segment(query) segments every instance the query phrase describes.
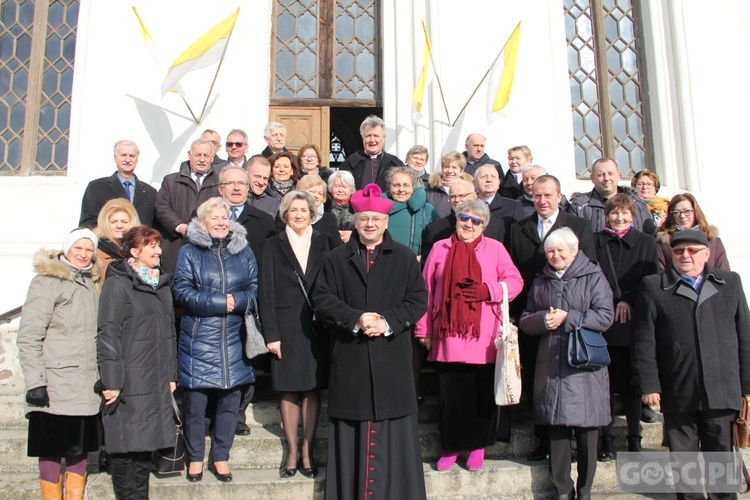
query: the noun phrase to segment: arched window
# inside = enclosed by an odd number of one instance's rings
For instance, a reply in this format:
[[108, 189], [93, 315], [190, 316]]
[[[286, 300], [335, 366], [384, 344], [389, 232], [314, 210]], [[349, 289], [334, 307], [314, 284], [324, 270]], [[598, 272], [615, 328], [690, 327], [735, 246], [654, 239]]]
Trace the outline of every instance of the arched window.
[[59, 0], [45, 1], [17, 0], [0, 3], [0, 175], [66, 175], [67, 168], [73, 72], [79, 5], [79, 0]]
[[641, 49], [639, 15], [640, 0], [564, 0], [573, 122], [574, 128], [576, 173], [579, 178], [588, 178], [590, 165], [597, 159], [604, 156], [614, 158], [618, 163], [621, 175], [626, 178], [645, 168], [653, 169], [653, 153], [651, 149], [650, 124], [648, 113], [645, 71]]

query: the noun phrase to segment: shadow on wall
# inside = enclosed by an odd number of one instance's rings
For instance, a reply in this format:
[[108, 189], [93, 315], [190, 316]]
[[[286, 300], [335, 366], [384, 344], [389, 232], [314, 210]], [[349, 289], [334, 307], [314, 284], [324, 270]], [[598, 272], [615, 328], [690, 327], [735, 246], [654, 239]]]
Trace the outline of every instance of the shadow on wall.
[[[134, 102], [142, 123], [159, 155], [154, 162], [151, 177], [146, 180], [150, 183], [161, 183], [164, 176], [170, 173], [181, 163], [187, 159], [187, 153], [191, 136], [196, 132], [198, 125], [196, 125], [191, 116], [179, 114], [134, 96], [128, 95]], [[172, 126], [168, 118], [168, 113], [183, 119], [189, 124], [176, 138], [173, 133]], [[209, 115], [218, 97], [217, 93], [208, 105], [203, 115], [204, 119]]]

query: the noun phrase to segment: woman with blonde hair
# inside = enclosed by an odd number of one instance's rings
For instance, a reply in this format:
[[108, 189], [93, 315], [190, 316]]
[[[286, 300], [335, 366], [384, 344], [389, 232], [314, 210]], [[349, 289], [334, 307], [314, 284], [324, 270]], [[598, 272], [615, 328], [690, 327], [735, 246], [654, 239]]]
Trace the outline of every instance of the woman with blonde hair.
[[427, 193], [427, 203], [431, 204], [437, 211], [441, 218], [445, 217], [451, 213], [451, 208], [449, 196], [450, 187], [457, 181], [461, 179], [466, 180], [473, 183], [473, 177], [465, 172], [466, 164], [466, 157], [457, 151], [453, 151], [444, 155], [440, 160], [441, 166], [441, 172], [432, 174], [429, 179]]
[[106, 270], [110, 262], [126, 257], [122, 249], [124, 234], [133, 227], [140, 225], [140, 221], [135, 208], [129, 201], [123, 198], [116, 198], [109, 201], [102, 207], [97, 218], [97, 225], [94, 232], [99, 239], [99, 244], [97, 250], [97, 257], [103, 264], [102, 276], [106, 279]]

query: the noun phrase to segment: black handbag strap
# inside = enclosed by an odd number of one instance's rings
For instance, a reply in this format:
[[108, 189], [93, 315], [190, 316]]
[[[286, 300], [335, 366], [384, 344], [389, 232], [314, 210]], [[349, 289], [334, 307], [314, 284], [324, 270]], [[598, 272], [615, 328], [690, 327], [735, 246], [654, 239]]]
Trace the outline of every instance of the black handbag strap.
[[182, 426], [183, 422], [182, 419], [181, 412], [175, 398], [173, 392], [171, 395], [170, 393], [172, 406], [174, 413], [179, 425]]
[[295, 269], [295, 271], [294, 272], [301, 290], [304, 297], [306, 303], [310, 309], [310, 310], [314, 311], [314, 309], [309, 298], [305, 288], [304, 283], [302, 279]]
[[613, 259], [611, 254], [611, 250], [608, 242], [605, 242], [605, 248], [607, 255], [608, 261], [613, 277], [615, 284], [615, 290], [616, 294], [615, 299], [619, 299], [622, 294], [620, 289], [617, 270], [616, 270]]

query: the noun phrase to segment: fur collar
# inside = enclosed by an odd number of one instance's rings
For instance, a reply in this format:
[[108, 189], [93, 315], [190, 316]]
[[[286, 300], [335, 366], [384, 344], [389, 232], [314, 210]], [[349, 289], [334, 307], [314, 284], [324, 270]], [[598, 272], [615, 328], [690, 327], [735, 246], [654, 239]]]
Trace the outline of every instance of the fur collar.
[[[33, 266], [34, 270], [37, 274], [56, 278], [68, 281], [74, 281], [78, 273], [75, 269], [60, 261], [57, 256], [63, 252], [60, 250], [49, 250], [41, 249], [34, 255]], [[92, 280], [96, 283], [101, 282], [101, 274], [103, 266], [100, 260], [95, 255], [92, 260], [93, 266], [90, 272]]]
[[[430, 175], [428, 183], [430, 188], [435, 189], [442, 189], [442, 173], [435, 173]], [[465, 172], [463, 172], [460, 178], [461, 180], [465, 180], [473, 183], [473, 177]]]
[[[201, 248], [210, 249], [218, 240], [210, 236], [207, 231], [202, 228], [197, 217], [189, 223], [186, 234], [187, 238], [189, 242]], [[225, 248], [232, 254], [238, 254], [248, 246], [246, 237], [247, 233], [246, 229], [241, 225], [235, 221], [230, 221], [230, 232], [227, 238], [223, 239], [229, 241]]]

